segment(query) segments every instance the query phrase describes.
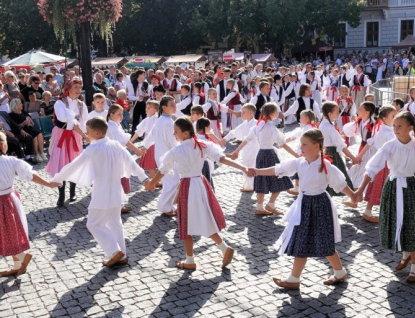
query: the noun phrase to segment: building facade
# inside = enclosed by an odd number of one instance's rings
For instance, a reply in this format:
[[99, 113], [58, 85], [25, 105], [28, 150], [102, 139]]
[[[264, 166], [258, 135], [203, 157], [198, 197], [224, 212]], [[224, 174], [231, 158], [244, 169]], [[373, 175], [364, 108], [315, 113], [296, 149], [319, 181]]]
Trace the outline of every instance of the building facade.
[[359, 26], [355, 28], [350, 27], [347, 23], [340, 23], [341, 27], [345, 30], [346, 35], [342, 38], [336, 39], [334, 45], [335, 48], [334, 53], [335, 56], [342, 53], [362, 50], [371, 53], [377, 53], [387, 52], [390, 47], [406, 38], [407, 35], [414, 34], [415, 14], [415, 0], [366, 0], [366, 6], [361, 15], [361, 22]]

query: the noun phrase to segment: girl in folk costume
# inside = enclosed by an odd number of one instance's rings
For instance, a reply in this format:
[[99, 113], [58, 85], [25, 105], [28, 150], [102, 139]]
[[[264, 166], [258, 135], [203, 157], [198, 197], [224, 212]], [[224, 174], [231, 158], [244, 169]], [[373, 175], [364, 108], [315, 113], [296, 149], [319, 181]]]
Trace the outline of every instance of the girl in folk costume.
[[[341, 86], [339, 90], [340, 96], [336, 100], [337, 105], [339, 106], [340, 112], [340, 116], [337, 122], [337, 126], [339, 127], [340, 132], [343, 132], [343, 126], [348, 123], [355, 120], [356, 114], [356, 106], [353, 100], [349, 95], [349, 90], [347, 86]], [[351, 144], [351, 138], [347, 137], [346, 136], [345, 141], [348, 148]]]
[[[45, 169], [52, 177], [61, 170], [64, 166], [72, 161], [81, 154], [83, 148], [82, 139], [89, 141], [85, 133], [86, 129], [86, 123], [88, 119], [88, 110], [85, 104], [77, 98], [81, 95], [82, 83], [79, 79], [75, 78], [73, 80], [67, 81], [63, 89], [63, 93], [54, 106], [54, 122], [55, 126], [52, 131], [52, 142], [49, 162]], [[65, 181], [59, 189], [59, 197], [57, 203], [57, 207], [63, 207], [65, 199]], [[70, 202], [76, 201], [76, 193], [75, 195], [76, 184], [70, 182]]]
[[[256, 107], [250, 103], [246, 103], [242, 108], [241, 117], [245, 120], [242, 124], [235, 129], [231, 130], [220, 142], [221, 146], [224, 147], [228, 141], [235, 138], [237, 140], [244, 140], [249, 134], [251, 128], [255, 127], [257, 122], [255, 119]], [[247, 147], [244, 147], [242, 151], [242, 162], [244, 166], [250, 167], [254, 166], [259, 149], [259, 145], [256, 140], [252, 140], [247, 143]], [[249, 177], [244, 173], [244, 182], [242, 188], [239, 190], [242, 192], [254, 192], [254, 177]]]
[[217, 101], [217, 92], [215, 88], [209, 88], [208, 93], [208, 99], [206, 103], [202, 106], [207, 118], [211, 121], [211, 124], [212, 130], [216, 137], [221, 138], [222, 136], [220, 125], [220, 115], [222, 108], [222, 107]]
[[410, 112], [411, 112], [412, 115], [415, 115], [415, 87], [412, 87], [409, 91], [409, 99], [408, 103], [404, 106], [404, 109]]
[[[153, 128], [145, 139], [144, 142], [144, 147], [148, 151], [151, 146], [154, 145], [155, 149], [154, 148], [156, 163], [160, 169], [161, 158], [171, 149], [179, 144], [174, 136], [174, 123], [171, 117], [176, 113], [176, 106], [174, 98], [170, 96], [164, 96], [160, 102], [159, 115]], [[177, 190], [177, 186], [179, 185], [179, 176], [176, 168], [172, 170], [173, 171], [163, 178], [163, 186], [161, 194], [158, 201], [158, 210], [166, 216], [171, 217], [176, 216], [174, 202]]]
[[334, 69], [329, 77], [329, 84], [327, 92], [327, 100], [332, 101], [336, 101], [336, 100], [339, 95], [339, 89], [341, 85], [340, 80], [339, 82], [338, 70], [336, 69]]
[[351, 90], [351, 95], [357, 107], [360, 107], [361, 103], [363, 103], [365, 94], [366, 94], [366, 87], [370, 86], [370, 81], [367, 76], [363, 73], [363, 68], [361, 65], [357, 65], [356, 70], [357, 72], [350, 81], [349, 83]]
[[195, 105], [201, 105], [205, 104], [206, 98], [205, 99], [205, 94], [202, 87], [202, 83], [198, 82], [196, 82], [195, 84], [194, 82], [193, 91], [194, 91], [193, 96], [192, 104]]
[[384, 144], [374, 156], [369, 161], [366, 166], [366, 172], [363, 181], [356, 193], [357, 201], [362, 201], [364, 190], [371, 180], [387, 165], [390, 170], [390, 175], [383, 188], [380, 205], [379, 228], [381, 245], [385, 248], [393, 250], [404, 251], [403, 259], [396, 268], [398, 270], [404, 269], [411, 260], [411, 267], [410, 272], [405, 281], [415, 283], [415, 200], [414, 196], [415, 190], [415, 159], [415, 141], [412, 136], [415, 125], [414, 117], [408, 112], [401, 112], [394, 118], [393, 127], [396, 138]]
[[[226, 87], [229, 92], [227, 96], [221, 101], [221, 104], [227, 105], [229, 109], [235, 112], [241, 112], [243, 99], [239, 92], [235, 89], [234, 88], [235, 84], [235, 80], [231, 79], [229, 79], [228, 81], [227, 79]], [[233, 129], [239, 126], [243, 121], [243, 119], [233, 114], [229, 114], [228, 126], [232, 129]]]
[[180, 99], [181, 90], [181, 86], [182, 84], [178, 80], [174, 78], [174, 70], [171, 68], [167, 68], [164, 72], [165, 77], [162, 82], [163, 86], [166, 90], [166, 94], [171, 96], [175, 98], [175, 99], [177, 103]]
[[295, 99], [296, 99], [295, 86], [295, 85], [292, 81], [291, 76], [292, 75], [288, 74], [284, 76], [283, 88], [285, 93], [285, 100], [282, 111], [285, 112], [290, 106], [292, 100]]
[[[338, 127], [332, 123], [337, 122], [339, 115], [339, 109], [338, 105], [334, 102], [325, 102], [322, 107], [323, 119], [319, 126], [324, 138], [324, 154], [328, 156], [332, 162], [332, 164], [338, 168], [344, 175], [346, 179], [347, 185], [351, 188], [353, 188], [353, 185], [351, 181], [347, 172], [345, 164], [340, 154], [342, 152], [347, 156], [352, 159], [352, 163], [357, 163], [357, 159], [351, 154], [346, 145], [340, 134]], [[342, 193], [332, 188], [328, 187], [327, 192], [332, 196], [342, 196]]]
[[301, 149], [303, 157], [286, 161], [266, 169], [248, 169], [257, 175], [285, 177], [298, 173], [300, 180], [300, 195], [282, 219], [288, 223], [276, 244], [280, 255], [286, 254], [295, 257], [292, 271], [287, 279], [273, 279], [278, 286], [288, 289], [300, 289], [300, 276], [306, 264], [308, 257], [326, 257], [335, 271], [323, 284], [328, 285], [337, 284], [347, 279], [348, 275], [342, 264], [338, 253], [335, 248], [335, 243], [341, 242], [341, 232], [336, 207], [330, 196], [325, 190], [329, 187], [354, 198], [354, 192], [348, 187], [343, 173], [328, 160], [323, 157], [323, 136], [320, 130], [313, 129], [304, 133], [301, 139]]
[[[299, 95], [300, 96], [293, 104], [284, 114], [284, 117], [287, 117], [291, 115], [295, 115], [298, 123], [300, 120], [300, 115], [303, 110], [310, 109], [312, 110], [318, 119], [321, 117], [320, 110], [320, 106], [315, 100], [311, 98], [312, 93], [310, 84], [301, 84]], [[288, 120], [287, 123], [288, 125]]]
[[13, 269], [6, 271], [0, 272], [0, 276], [8, 276], [24, 274], [29, 263], [32, 257], [30, 253], [26, 252], [29, 248], [28, 226], [25, 212], [18, 193], [13, 187], [15, 176], [18, 175], [21, 180], [30, 181], [52, 188], [60, 185], [56, 183], [50, 183], [41, 178], [33, 171], [31, 166], [22, 160], [12, 157], [6, 156], [8, 148], [6, 135], [0, 131], [0, 256], [4, 257], [9, 256], [13, 257], [14, 264]]
[[321, 91], [322, 89], [320, 83], [319, 85], [319, 80], [315, 78], [315, 72], [313, 71], [311, 71], [308, 76], [307, 83], [310, 85], [312, 93], [312, 96], [311, 96], [318, 105], [321, 105], [322, 101], [321, 95]]
[[[114, 104], [109, 107], [107, 118], [108, 125], [107, 136], [110, 140], [114, 140], [118, 141], [121, 145], [126, 147], [133, 151], [137, 156], [141, 156], [145, 153], [133, 145], [130, 140], [131, 135], [129, 133], [125, 133], [121, 125], [123, 118], [123, 108], [118, 105]], [[128, 194], [130, 191], [130, 180], [127, 178], [122, 178], [121, 183], [125, 194]], [[124, 213], [131, 211], [131, 208], [126, 207], [122, 207], [121, 211]]]
[[[363, 158], [363, 156], [370, 148], [374, 148], [376, 152], [387, 142], [395, 138], [392, 127], [394, 118], [397, 112], [395, 108], [391, 106], [385, 106], [380, 109], [378, 119], [373, 128], [372, 138], [368, 139], [367, 143], [357, 157], [358, 160]], [[375, 205], [380, 205], [380, 200], [384, 184], [389, 174], [389, 170], [386, 164], [385, 167], [378, 173], [376, 175], [373, 181], [368, 185], [364, 199], [367, 203], [366, 209], [363, 215], [363, 219], [373, 223], [378, 223], [379, 221], [378, 217], [373, 216], [372, 211], [372, 207]]]
[[[261, 111], [261, 116], [256, 126], [251, 129], [248, 136], [245, 139], [231, 155], [231, 158], [237, 158], [239, 151], [247, 144], [253, 140], [257, 140], [260, 149], [256, 158], [256, 168], [268, 168], [280, 162], [274, 146], [273, 148], [274, 143], [281, 147], [294, 156], [298, 158], [298, 154], [289, 147], [286, 143], [285, 136], [275, 126], [272, 122], [278, 117], [278, 108], [276, 104], [271, 102], [264, 105]], [[275, 176], [259, 176], [254, 178], [254, 190], [257, 194], [257, 202], [256, 215], [271, 215], [273, 214], [280, 215], [283, 213], [275, 208], [275, 202], [280, 192], [288, 190], [293, 186], [289, 177], [279, 178]], [[264, 196], [271, 192], [271, 196], [269, 201], [264, 208]]]
[[176, 261], [176, 266], [181, 269], [195, 270], [196, 268], [193, 251], [193, 240], [192, 236], [199, 235], [211, 238], [217, 245], [223, 255], [222, 268], [226, 267], [232, 261], [234, 250], [225, 243], [220, 236], [219, 232], [226, 227], [224, 215], [209, 183], [201, 173], [205, 162], [206, 158], [232, 166], [247, 173], [247, 168], [227, 159], [219, 149], [210, 143], [204, 143], [197, 140], [191, 121], [186, 118], [178, 118], [174, 124], [174, 134], [181, 144], [176, 146], [165, 154], [161, 159], [161, 163], [159, 166], [159, 171], [154, 179], [150, 181], [149, 189], [153, 190], [156, 183], [173, 171], [177, 167], [181, 178], [178, 193], [178, 216], [179, 238], [184, 241], [186, 256], [186, 261]]
[[139, 69], [131, 75], [131, 84], [129, 84], [128, 95], [128, 100], [133, 101], [134, 103], [133, 114], [133, 118], [132, 127], [136, 127], [140, 122], [142, 120], [146, 117], [145, 108], [146, 102], [149, 98], [149, 84], [146, 80], [146, 74], [144, 70]]
[[[299, 141], [302, 135], [307, 131], [313, 128], [317, 127], [315, 115], [313, 111], [309, 109], [310, 110], [303, 110], [300, 115], [300, 129], [296, 131], [289, 136], [286, 141], [287, 143], [295, 141]], [[298, 174], [295, 174], [292, 178], [295, 182], [295, 187], [286, 192], [293, 195], [299, 195], [299, 181]], [[297, 153], [301, 156], [301, 144], [297, 144]]]
[[[155, 100], [151, 100], [146, 102], [146, 114], [147, 116], [137, 127], [134, 135], [129, 142], [133, 143], [139, 137], [145, 136], [146, 137], [148, 136], [154, 126], [157, 119], [157, 113], [159, 109], [159, 102]], [[157, 165], [155, 159], [155, 147], [153, 144], [140, 159], [139, 164], [140, 167], [149, 172], [150, 177], [153, 179], [156, 173]], [[157, 187], [161, 187], [161, 184], [158, 184]]]
[[[375, 111], [375, 105], [370, 102], [363, 102], [360, 106], [358, 113], [357, 121], [346, 124], [343, 128], [344, 134], [348, 137], [353, 137], [357, 135], [361, 135], [361, 143], [358, 154], [361, 152], [367, 143], [368, 139], [372, 138], [374, 129], [375, 121], [372, 116], [374, 115]], [[376, 151], [376, 150], [373, 146], [361, 156], [362, 161], [357, 164], [355, 164], [350, 168], [349, 173], [354, 189], [357, 189], [361, 183], [363, 179], [366, 164]], [[358, 207], [354, 204], [349, 202], [344, 202], [345, 205], [352, 207]]]
[[299, 80], [298, 81], [298, 77], [297, 74], [293, 74], [291, 75], [293, 86], [294, 84], [295, 98], [296, 99], [298, 99], [299, 95], [300, 88], [301, 84]]

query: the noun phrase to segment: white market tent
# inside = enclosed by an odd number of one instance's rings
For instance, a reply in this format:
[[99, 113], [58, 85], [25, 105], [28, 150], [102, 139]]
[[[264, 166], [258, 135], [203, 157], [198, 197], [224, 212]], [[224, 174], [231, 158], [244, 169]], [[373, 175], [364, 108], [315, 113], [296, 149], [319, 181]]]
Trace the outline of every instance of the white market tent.
[[30, 66], [39, 64], [50, 63], [55, 63], [60, 62], [65, 60], [65, 57], [57, 55], [44, 52], [42, 51], [32, 50], [28, 52], [7, 62], [3, 64], [4, 66], [21, 65], [30, 65]]
[[171, 64], [177, 63], [175, 64], [184, 63], [192, 63], [203, 62], [207, 61], [207, 57], [203, 55], [191, 54], [185, 54], [187, 55], [172, 56], [166, 60], [166, 63]]

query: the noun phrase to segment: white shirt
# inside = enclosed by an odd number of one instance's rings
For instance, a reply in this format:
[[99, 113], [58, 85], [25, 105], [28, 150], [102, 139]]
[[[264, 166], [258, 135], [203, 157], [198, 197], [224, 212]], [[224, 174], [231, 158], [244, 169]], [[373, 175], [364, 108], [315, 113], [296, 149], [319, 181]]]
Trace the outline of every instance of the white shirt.
[[[349, 106], [347, 100], [345, 99], [341, 99], [340, 98], [339, 103], [340, 114], [342, 114], [348, 107]], [[356, 105], [352, 99], [352, 104], [350, 108], [349, 113], [351, 118], [356, 117]], [[341, 116], [339, 116], [340, 121], [341, 120]]]
[[258, 125], [251, 128], [249, 133], [245, 140], [249, 142], [256, 139], [259, 145], [260, 149], [272, 149], [275, 142], [279, 147], [283, 146], [286, 142], [285, 135], [278, 130], [270, 120], [266, 123], [262, 120]]
[[106, 122], [108, 111], [104, 109], [102, 112], [92, 111], [88, 114], [88, 119], [91, 119], [97, 117], [103, 118]]
[[[270, 95], [273, 100], [278, 103], [279, 106], [283, 105], [285, 102], [285, 96], [284, 87], [283, 89], [282, 85], [273, 85], [271, 90]], [[281, 97], [280, 94], [280, 89], [281, 91]]]
[[[266, 104], [267, 102], [267, 96], [261, 93], [260, 93], [256, 95], [250, 100], [250, 104], [251, 103], [255, 105], [257, 104], [259, 95], [262, 95], [265, 101]], [[275, 104], [275, 100], [272, 97], [268, 96], [270, 98], [269, 102], [274, 102]], [[281, 109], [278, 104], [279, 110], [280, 112], [281, 110]]]
[[135, 134], [139, 137], [143, 136], [145, 134], [147, 137], [148, 135], [154, 126], [156, 122], [158, 117], [156, 115], [152, 115], [154, 116], [147, 117], [138, 124], [136, 128]]
[[[294, 115], [296, 114], [299, 107], [299, 103], [297, 99], [296, 101], [294, 101], [293, 105], [289, 107], [289, 108], [284, 114], [285, 118], [286, 117], [290, 115]], [[315, 101], [317, 100], [313, 100], [313, 109], [312, 109], [317, 118], [321, 118], [320, 105]], [[310, 97], [306, 97], [304, 96], [302, 97], [305, 105], [305, 110], [310, 109]]]
[[[0, 155], [0, 192], [9, 188], [13, 187], [14, 180], [17, 174], [21, 180], [31, 181], [35, 173], [30, 165], [24, 161], [15, 157], [10, 156]], [[10, 191], [6, 193], [10, 193]]]
[[[67, 97], [67, 100], [69, 107], [66, 106], [62, 100], [58, 100], [54, 105], [55, 116], [56, 116], [58, 120], [62, 122], [67, 123], [65, 129], [69, 130], [73, 130], [73, 126], [79, 126], [83, 132], [86, 132], [86, 123], [88, 119], [88, 110], [85, 103], [81, 102], [82, 106], [82, 115], [80, 115], [80, 107], [78, 107], [78, 100]], [[78, 117], [78, 119], [75, 118]]]
[[176, 103], [176, 106], [177, 110], [181, 110], [180, 111], [184, 109], [189, 105], [192, 103], [192, 99], [190, 94], [188, 95], [187, 95], [180, 101], [182, 102]]
[[56, 182], [69, 181], [73, 182], [80, 186], [90, 187], [93, 184], [91, 195], [90, 209], [104, 209], [119, 208], [126, 197], [123, 191], [120, 179], [124, 177], [129, 178], [133, 175], [138, 176], [141, 182], [148, 178], [143, 169], [138, 165], [130, 154], [119, 142], [111, 140], [107, 137], [93, 142], [73, 161], [65, 166], [59, 173], [55, 175], [52, 181]]
[[371, 147], [373, 147], [377, 150], [378, 150], [387, 142], [396, 138], [393, 132], [393, 127], [389, 126], [385, 124], [381, 124], [381, 125], [378, 131], [376, 131], [374, 137], [371, 138], [367, 140], [367, 144]]
[[[357, 76], [357, 81], [358, 83], [360, 79], [363, 74], [363, 85], [364, 87], [368, 87], [370, 84], [371, 83], [367, 76], [362, 73], [359, 74], [357, 73], [354, 75]], [[354, 76], [350, 79], [349, 83], [350, 87], [353, 87], [354, 85]]]
[[127, 82], [123, 80], [124, 81], [118, 82], [120, 81], [116, 81], [116, 84], [115, 82], [114, 87], [117, 86], [119, 86], [119, 90], [123, 89], [126, 90], [127, 90]]
[[155, 157], [157, 165], [160, 166], [161, 162], [161, 157], [178, 144], [178, 142], [174, 135], [174, 123], [171, 117], [165, 115], [161, 115], [156, 121], [153, 128], [145, 139], [144, 142], [144, 146], [147, 150], [153, 143], [155, 146]]
[[335, 128], [334, 125], [329, 122], [328, 119], [324, 118], [322, 122], [320, 123], [319, 128], [321, 131], [323, 135], [324, 139], [324, 147], [336, 147], [337, 152], [342, 152], [344, 148], [348, 147], [347, 146], [340, 134]]
[[109, 121], [108, 119], [108, 125], [107, 136], [109, 139], [118, 141], [122, 146], [126, 146], [128, 142], [131, 138], [131, 134], [125, 133], [121, 125], [115, 122], [110, 119]]
[[[132, 101], [137, 101], [135, 100], [141, 101], [145, 98], [144, 97], [148, 96], [148, 92], [144, 92], [142, 89], [142, 86], [144, 82], [140, 83], [138, 83], [136, 91], [135, 92], [132, 84], [131, 82], [127, 84], [128, 88], [127, 91], [128, 95], [128, 99]], [[150, 88], [150, 85], [149, 86]]]

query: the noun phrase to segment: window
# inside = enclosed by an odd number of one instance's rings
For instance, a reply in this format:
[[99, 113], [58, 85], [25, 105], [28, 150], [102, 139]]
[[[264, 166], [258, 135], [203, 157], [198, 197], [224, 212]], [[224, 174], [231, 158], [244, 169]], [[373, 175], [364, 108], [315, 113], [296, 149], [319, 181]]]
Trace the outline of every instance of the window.
[[366, 29], [366, 47], [378, 47], [379, 45], [379, 22], [367, 22]]
[[334, 38], [334, 46], [337, 48], [345, 48], [346, 46], [346, 24], [344, 23], [340, 23], [338, 27], [338, 32], [340, 36]]
[[401, 20], [401, 30], [400, 39], [401, 41], [405, 39], [408, 35], [413, 35], [414, 33], [414, 20]]

